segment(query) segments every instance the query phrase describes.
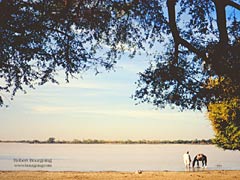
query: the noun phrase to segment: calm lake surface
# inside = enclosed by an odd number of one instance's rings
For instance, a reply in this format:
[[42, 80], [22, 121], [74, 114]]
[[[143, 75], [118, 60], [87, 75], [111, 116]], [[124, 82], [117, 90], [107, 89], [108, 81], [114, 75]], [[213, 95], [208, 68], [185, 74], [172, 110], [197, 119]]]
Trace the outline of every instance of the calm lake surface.
[[[185, 170], [183, 162], [183, 154], [189, 150], [192, 160], [197, 153], [202, 153], [208, 156], [208, 163], [207, 170], [240, 170], [240, 152], [236, 151], [224, 151], [212, 145], [171, 145], [167, 144], [155, 145], [142, 144], [138, 145], [102, 144], [31, 144], [9, 143], [0, 143], [0, 170], [36, 170], [59, 171], [134, 171], [138, 170], [161, 171], [183, 171]], [[196, 170], [203, 170], [201, 167]]]

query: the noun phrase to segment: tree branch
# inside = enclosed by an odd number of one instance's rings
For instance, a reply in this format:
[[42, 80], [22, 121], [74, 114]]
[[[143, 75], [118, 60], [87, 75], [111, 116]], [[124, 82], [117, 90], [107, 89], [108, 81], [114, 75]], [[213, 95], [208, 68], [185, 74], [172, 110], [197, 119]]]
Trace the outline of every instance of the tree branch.
[[203, 59], [205, 61], [207, 61], [208, 58], [207, 58], [206, 54], [202, 51], [199, 50], [193, 46], [188, 42], [184, 39], [180, 37], [179, 38], [179, 44], [183, 45], [185, 47], [190, 50], [190, 51], [194, 53], [199, 57]]
[[180, 37], [179, 32], [177, 28], [176, 21], [175, 8], [176, 0], [168, 0], [167, 3], [168, 11], [169, 21], [168, 23], [173, 36], [174, 41], [175, 45], [175, 55], [179, 54], [178, 53], [178, 48], [179, 44], [183, 45], [185, 47], [189, 50], [194, 53], [198, 56], [204, 60], [208, 59], [207, 58], [206, 54], [203, 52], [199, 50], [193, 46], [188, 42], [184, 39]]
[[239, 10], [240, 10], [240, 4], [238, 4], [230, 0], [228, 0], [226, 3], [226, 4], [235, 8]]
[[47, 26], [44, 26], [46, 29], [54, 32], [54, 31], [59, 33], [67, 37], [70, 37], [70, 35], [65, 32], [60, 30], [53, 27], [52, 28]]
[[173, 37], [175, 45], [174, 58], [174, 63], [177, 63], [178, 61], [178, 56], [179, 50], [178, 52], [179, 44], [178, 40], [179, 38], [179, 32], [178, 32], [175, 20], [176, 19], [175, 12], [175, 8], [176, 0], [168, 0], [167, 3], [169, 18], [169, 25], [172, 32]]
[[225, 8], [227, 4], [227, 1], [211, 0], [214, 2], [216, 10], [217, 21], [217, 25], [219, 30], [219, 40], [220, 38], [219, 42], [223, 47], [228, 44], [228, 35], [226, 25], [226, 13]]

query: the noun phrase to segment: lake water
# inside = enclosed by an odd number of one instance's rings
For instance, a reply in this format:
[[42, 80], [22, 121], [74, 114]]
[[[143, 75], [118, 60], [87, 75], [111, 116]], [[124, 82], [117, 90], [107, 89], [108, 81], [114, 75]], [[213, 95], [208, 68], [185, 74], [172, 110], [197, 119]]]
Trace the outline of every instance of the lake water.
[[134, 171], [138, 170], [155, 171], [183, 171], [185, 170], [183, 162], [183, 154], [189, 150], [192, 160], [197, 153], [202, 153], [208, 156], [208, 163], [207, 170], [240, 170], [240, 151], [225, 151], [212, 145], [177, 145], [163, 144], [159, 145], [137, 144], [128, 145], [112, 144], [31, 144], [9, 143], [0, 143], [0, 170], [36, 170], [59, 171]]

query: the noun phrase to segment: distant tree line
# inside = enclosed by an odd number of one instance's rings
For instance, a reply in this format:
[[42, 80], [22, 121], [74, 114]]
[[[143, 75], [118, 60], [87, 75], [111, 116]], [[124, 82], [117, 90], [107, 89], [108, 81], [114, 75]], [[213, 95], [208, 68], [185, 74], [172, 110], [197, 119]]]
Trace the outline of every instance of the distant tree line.
[[71, 141], [61, 140], [56, 140], [56, 139], [52, 137], [47, 140], [43, 141], [37, 140], [29, 140], [11, 141], [1, 141], [0, 139], [0, 142], [9, 143], [19, 143], [44, 144], [213, 144], [211, 139], [210, 139], [204, 140], [206, 139], [198, 140], [199, 139], [191, 140], [129, 140], [131, 139], [125, 140], [105, 140], [89, 139], [85, 139], [81, 140], [75, 139]]

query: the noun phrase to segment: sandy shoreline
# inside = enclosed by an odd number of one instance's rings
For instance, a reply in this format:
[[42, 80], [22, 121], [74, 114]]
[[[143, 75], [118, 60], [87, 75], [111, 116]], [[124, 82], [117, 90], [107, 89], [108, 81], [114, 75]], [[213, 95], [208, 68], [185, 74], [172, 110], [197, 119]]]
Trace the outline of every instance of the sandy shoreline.
[[240, 177], [240, 170], [227, 171], [223, 170], [219, 171], [185, 172], [162, 172], [158, 171], [154, 172], [147, 171], [140, 174], [132, 172], [58, 172], [36, 171], [0, 171], [0, 180], [33, 180], [31, 179], [38, 180], [86, 180], [84, 179], [93, 180], [130, 180], [135, 179], [146, 180], [144, 179], [155, 180], [159, 179], [170, 180], [197, 180], [201, 179], [208, 180], [234, 180]]

